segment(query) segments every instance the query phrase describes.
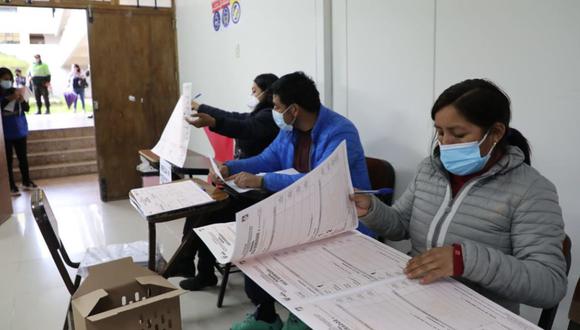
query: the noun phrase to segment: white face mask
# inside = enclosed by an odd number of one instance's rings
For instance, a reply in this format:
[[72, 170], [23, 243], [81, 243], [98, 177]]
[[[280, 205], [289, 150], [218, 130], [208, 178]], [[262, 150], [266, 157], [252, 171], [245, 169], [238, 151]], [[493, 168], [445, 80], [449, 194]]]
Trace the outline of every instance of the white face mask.
[[253, 110], [260, 102], [259, 97], [260, 97], [265, 93], [263, 92], [256, 96], [254, 96], [252, 92], [252, 94], [250, 94], [247, 105], [248, 107], [249, 108]]
[[248, 99], [247, 105], [248, 107], [249, 108], [253, 110], [259, 103], [259, 101], [257, 97], [253, 95], [250, 95]]
[[12, 81], [8, 80], [1, 80], [0, 83], [0, 87], [4, 89], [10, 89], [12, 86]]
[[284, 131], [292, 131], [293, 129], [293, 125], [296, 120], [296, 118], [295, 117], [291, 124], [287, 124], [284, 119], [284, 115], [292, 106], [293, 105], [289, 106], [282, 112], [281, 113], [273, 109], [272, 110], [273, 119], [279, 128]]

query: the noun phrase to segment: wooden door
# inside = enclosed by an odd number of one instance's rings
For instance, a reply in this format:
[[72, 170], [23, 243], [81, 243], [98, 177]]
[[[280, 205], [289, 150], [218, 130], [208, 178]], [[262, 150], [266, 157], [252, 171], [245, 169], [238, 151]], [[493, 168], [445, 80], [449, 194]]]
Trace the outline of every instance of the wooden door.
[[93, 98], [95, 102], [95, 133], [98, 161], [98, 168], [101, 199], [105, 201], [127, 198], [129, 190], [141, 186], [141, 179], [135, 167], [139, 163], [138, 150], [152, 148], [158, 139], [178, 97], [178, 90], [175, 35], [172, 12], [143, 9], [112, 10], [108, 9], [94, 9], [89, 24], [89, 46], [90, 50]]

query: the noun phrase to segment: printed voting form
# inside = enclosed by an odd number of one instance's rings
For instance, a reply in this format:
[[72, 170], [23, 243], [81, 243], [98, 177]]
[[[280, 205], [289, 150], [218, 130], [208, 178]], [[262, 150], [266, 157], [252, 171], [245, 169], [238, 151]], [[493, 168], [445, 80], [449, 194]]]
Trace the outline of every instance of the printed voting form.
[[[219, 167], [214, 159], [210, 157], [210, 161], [213, 171], [223, 183], [238, 193], [244, 193], [253, 190], [258, 190], [258, 188], [242, 188], [238, 186], [233, 180], [226, 181], [219, 170]], [[299, 174], [297, 170], [293, 168], [277, 171], [274, 173], [290, 175]], [[262, 176], [266, 173], [259, 173], [258, 176]]]
[[349, 200], [349, 195], [353, 193], [346, 150], [344, 141], [321, 165], [287, 188], [252, 206], [237, 213], [235, 222], [194, 229], [221, 263], [233, 262], [250, 278], [313, 329], [487, 329], [538, 329], [536, 326], [480, 295], [457, 281], [450, 279], [427, 285], [406, 278], [402, 271], [410, 257], [376, 240], [355, 231], [358, 223], [354, 203]]
[[184, 83], [181, 95], [158, 142], [152, 150], [156, 154], [162, 159], [169, 161], [172, 164], [179, 167], [183, 167], [185, 163], [188, 149], [210, 158], [214, 156], [214, 152], [208, 137], [204, 130], [195, 128], [191, 126], [185, 121], [184, 117], [191, 114], [192, 87], [192, 83]]
[[129, 194], [130, 202], [144, 217], [184, 209], [190, 207], [211, 203], [215, 201], [192, 180], [184, 180], [167, 184], [135, 189], [131, 190]]

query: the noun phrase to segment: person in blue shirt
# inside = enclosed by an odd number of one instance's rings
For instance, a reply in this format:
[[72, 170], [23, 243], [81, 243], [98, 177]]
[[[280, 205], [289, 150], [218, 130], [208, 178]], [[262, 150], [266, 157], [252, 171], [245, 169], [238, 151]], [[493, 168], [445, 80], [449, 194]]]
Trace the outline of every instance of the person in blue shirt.
[[13, 150], [15, 150], [18, 160], [24, 189], [33, 189], [37, 187], [35, 183], [30, 179], [27, 155], [27, 147], [28, 125], [25, 114], [29, 110], [29, 106], [26, 100], [24, 100], [22, 90], [13, 88], [14, 80], [12, 73], [8, 68], [2, 67], [0, 70], [0, 105], [6, 152], [10, 187], [12, 196], [16, 196], [21, 195], [15, 183], [13, 172]]
[[[229, 161], [220, 167], [221, 176], [233, 179], [238, 186], [246, 188], [260, 188], [273, 192], [282, 190], [301, 178], [324, 161], [342, 141], [346, 140], [348, 160], [353, 186], [359, 189], [371, 189], [364, 153], [356, 127], [346, 118], [322, 105], [320, 101], [319, 93], [314, 82], [302, 72], [294, 72], [281, 77], [272, 87], [274, 108], [272, 112], [274, 120], [280, 128], [278, 136], [260, 155], [246, 159]], [[231, 326], [234, 330], [257, 329], [282, 329], [282, 323], [275, 310], [275, 300], [246, 276], [245, 290], [248, 296], [257, 307], [256, 311], [240, 322]], [[285, 326], [288, 329], [307, 329], [305, 325], [291, 315]], [[274, 173], [275, 171], [293, 168], [300, 173], [291, 175]], [[365, 227], [358, 227], [363, 233], [371, 234]], [[261, 172], [267, 173], [263, 176], [256, 176]], [[214, 172], [211, 179], [216, 179]]]

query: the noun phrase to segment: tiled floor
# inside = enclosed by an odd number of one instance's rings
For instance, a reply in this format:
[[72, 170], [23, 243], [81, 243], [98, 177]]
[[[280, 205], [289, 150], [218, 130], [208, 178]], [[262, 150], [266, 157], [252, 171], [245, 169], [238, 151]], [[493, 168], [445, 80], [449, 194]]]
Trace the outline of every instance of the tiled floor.
[[87, 118], [87, 114], [79, 113], [65, 113], [45, 115], [39, 115], [29, 114], [27, 117], [28, 124], [30, 130], [41, 130], [65, 128], [90, 127], [94, 126], [94, 120], [91, 118]]
[[[68, 292], [49, 254], [44, 241], [35, 223], [30, 210], [30, 195], [24, 191], [22, 196], [13, 199], [15, 213], [11, 219], [0, 226], [0, 258], [2, 265], [0, 272], [0, 329], [28, 330], [49, 329], [61, 329], [69, 298]], [[145, 223], [131, 206], [127, 200], [104, 203], [100, 201], [96, 175], [86, 175], [59, 179], [41, 180], [37, 182], [45, 191], [58, 221], [59, 231], [64, 244], [73, 259], [80, 259], [87, 247], [147, 239], [147, 229]], [[243, 292], [243, 280], [240, 274], [232, 274], [223, 307], [219, 309], [215, 306], [217, 299], [217, 287], [203, 292], [189, 292], [181, 297], [183, 329], [228, 329], [232, 322], [243, 318], [246, 312], [252, 311], [252, 306]], [[163, 253], [167, 259], [172, 255], [179, 242], [183, 220], [158, 225], [158, 240], [163, 246]], [[173, 278], [169, 280], [177, 285], [181, 278]], [[288, 312], [282, 311], [284, 317]]]

